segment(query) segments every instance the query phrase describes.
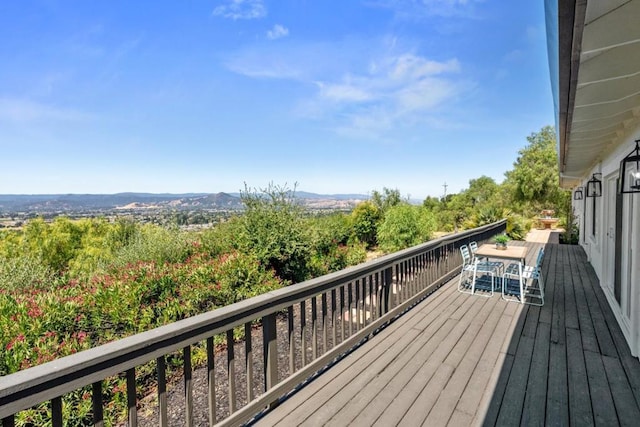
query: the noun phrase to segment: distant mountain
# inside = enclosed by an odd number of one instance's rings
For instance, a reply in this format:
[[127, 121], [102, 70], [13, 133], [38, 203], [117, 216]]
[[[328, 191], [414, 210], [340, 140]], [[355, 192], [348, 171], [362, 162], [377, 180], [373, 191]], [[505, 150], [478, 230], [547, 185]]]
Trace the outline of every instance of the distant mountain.
[[[0, 195], [0, 212], [27, 212], [44, 213], [116, 210], [173, 209], [210, 209], [229, 210], [242, 209], [243, 205], [238, 193], [206, 193], [164, 194], [126, 192], [114, 194], [64, 194], [42, 195]], [[343, 209], [353, 207], [359, 201], [367, 199], [366, 195], [350, 194], [344, 194], [324, 195], [306, 192], [296, 192], [296, 197], [303, 201], [303, 203], [311, 208], [322, 209]]]
[[[360, 194], [320, 194], [302, 191], [296, 191], [295, 194], [296, 198], [303, 199], [315, 199], [338, 200], [367, 200], [371, 197], [366, 195]], [[229, 193], [234, 196], [240, 197], [240, 193]]]

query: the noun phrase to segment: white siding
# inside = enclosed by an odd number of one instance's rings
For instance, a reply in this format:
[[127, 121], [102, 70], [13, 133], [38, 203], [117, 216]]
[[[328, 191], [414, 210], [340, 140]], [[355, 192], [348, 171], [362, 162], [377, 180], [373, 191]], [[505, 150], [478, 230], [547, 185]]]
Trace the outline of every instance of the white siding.
[[[584, 178], [581, 185], [585, 188], [585, 199], [573, 201], [574, 211], [577, 217], [580, 230], [580, 243], [585, 250], [625, 335], [634, 355], [640, 355], [640, 194], [624, 194], [623, 208], [622, 235], [617, 237], [622, 239], [623, 246], [621, 255], [622, 263], [622, 307], [615, 299], [612, 281], [613, 273], [611, 248], [613, 239], [607, 242], [608, 236], [611, 231], [609, 218], [616, 210], [609, 206], [616, 197], [610, 193], [615, 190], [611, 180], [617, 178], [620, 161], [635, 148], [634, 140], [640, 138], [640, 126], [631, 132], [625, 142], [603, 156]], [[595, 237], [592, 233], [593, 209], [594, 198], [586, 198], [586, 183], [591, 178], [593, 173], [602, 173], [603, 196], [595, 199], [596, 208], [595, 210], [596, 222]]]

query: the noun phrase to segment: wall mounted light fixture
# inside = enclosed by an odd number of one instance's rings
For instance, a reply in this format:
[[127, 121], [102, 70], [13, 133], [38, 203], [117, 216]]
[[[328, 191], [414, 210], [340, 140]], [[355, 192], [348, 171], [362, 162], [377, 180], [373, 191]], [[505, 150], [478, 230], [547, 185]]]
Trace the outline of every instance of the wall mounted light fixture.
[[573, 199], [576, 200], [583, 200], [583, 187], [577, 187], [574, 192]]
[[636, 148], [624, 158], [620, 163], [619, 180], [619, 193], [636, 193], [640, 192], [640, 151], [639, 144], [640, 140], [636, 140]]
[[586, 197], [602, 197], [602, 182], [596, 175], [601, 177], [601, 173], [595, 173], [592, 175], [592, 179], [587, 182], [586, 191]]

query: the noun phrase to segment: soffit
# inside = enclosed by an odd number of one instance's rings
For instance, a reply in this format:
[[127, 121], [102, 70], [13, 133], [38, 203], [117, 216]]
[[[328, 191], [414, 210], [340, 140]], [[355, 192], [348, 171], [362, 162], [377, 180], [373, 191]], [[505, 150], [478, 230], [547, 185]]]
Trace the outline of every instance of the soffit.
[[[567, 132], [561, 136], [560, 164], [561, 168], [561, 185], [570, 186], [577, 184], [576, 177], [583, 177], [613, 149], [623, 142], [640, 122], [640, 26], [637, 21], [640, 16], [640, 0], [591, 1], [586, 1], [586, 9], [582, 23], [578, 18], [574, 23], [572, 57], [579, 55], [579, 65], [572, 72], [572, 79], [576, 79], [574, 86], [565, 96], [569, 96]], [[580, 43], [576, 43], [576, 35], [582, 29]]]

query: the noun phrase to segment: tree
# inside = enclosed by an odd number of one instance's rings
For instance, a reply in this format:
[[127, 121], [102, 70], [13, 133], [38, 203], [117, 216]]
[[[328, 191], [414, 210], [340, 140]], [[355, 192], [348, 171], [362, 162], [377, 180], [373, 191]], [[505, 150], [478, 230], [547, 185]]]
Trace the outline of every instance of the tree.
[[436, 197], [431, 196], [428, 196], [424, 199], [423, 203], [423, 207], [431, 211], [435, 211], [440, 207], [441, 203], [440, 199]]
[[376, 190], [373, 190], [371, 200], [376, 207], [381, 211], [383, 215], [391, 207], [399, 205], [404, 202], [398, 189], [391, 189], [384, 187], [382, 193], [381, 193]]
[[377, 240], [376, 235], [379, 222], [381, 220], [382, 214], [378, 206], [371, 201], [366, 201], [358, 204], [352, 212], [353, 227], [356, 237], [369, 248], [377, 244]]
[[498, 191], [499, 185], [491, 178], [484, 175], [476, 179], [471, 179], [469, 182], [469, 187], [465, 192], [472, 207], [482, 207], [487, 205], [496, 203], [495, 197]]
[[536, 133], [532, 133], [527, 139], [530, 144], [520, 150], [513, 169], [505, 174], [506, 178], [505, 185], [511, 189], [511, 196], [516, 206], [526, 214], [532, 215], [544, 208], [554, 207], [559, 214], [566, 209], [566, 200], [569, 196], [568, 192], [561, 189], [558, 182], [558, 165], [556, 149], [556, 137], [554, 127], [546, 126]]
[[309, 267], [308, 262], [310, 258], [311, 238], [303, 220], [303, 209], [295, 200], [295, 190], [270, 184], [266, 189], [250, 189], [245, 185], [245, 190], [240, 195], [246, 209], [245, 214], [240, 218], [241, 230], [239, 237], [239, 247], [246, 252], [255, 254], [260, 261], [265, 267], [274, 269], [280, 278], [296, 283], [307, 279], [309, 274]]

